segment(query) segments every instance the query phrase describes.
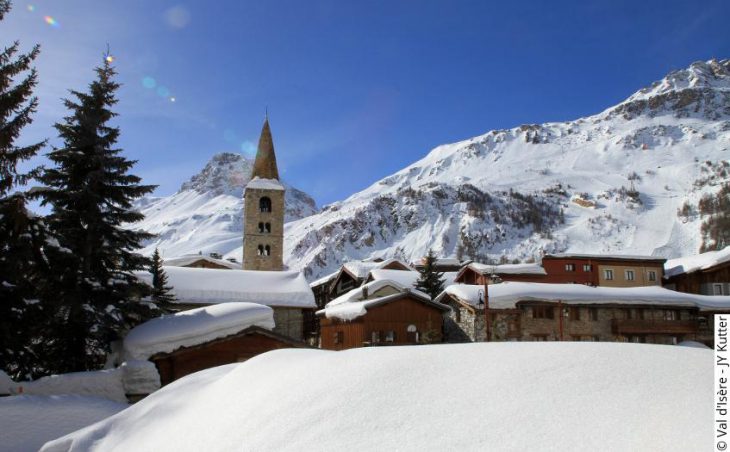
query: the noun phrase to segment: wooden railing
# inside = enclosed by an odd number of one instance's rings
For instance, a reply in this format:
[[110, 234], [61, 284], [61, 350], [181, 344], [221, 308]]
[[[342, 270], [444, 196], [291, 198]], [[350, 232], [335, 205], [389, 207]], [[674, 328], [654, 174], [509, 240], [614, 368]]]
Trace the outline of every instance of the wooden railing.
[[697, 333], [699, 326], [698, 320], [630, 320], [612, 319], [612, 334], [680, 334]]

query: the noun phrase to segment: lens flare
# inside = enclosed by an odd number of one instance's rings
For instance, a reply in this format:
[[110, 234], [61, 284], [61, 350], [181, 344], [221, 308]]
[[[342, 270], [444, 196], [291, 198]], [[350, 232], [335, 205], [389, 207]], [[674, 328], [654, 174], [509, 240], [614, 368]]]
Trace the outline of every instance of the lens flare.
[[145, 87], [143, 88], [152, 89], [156, 87], [156, 80], [151, 77], [147, 76], [142, 79], [142, 85]]
[[27, 5], [27, 10], [30, 12], [34, 12], [35, 10], [35, 6], [31, 4]]
[[157, 94], [162, 97], [167, 97], [171, 94], [170, 93], [169, 89], [164, 86], [159, 86], [157, 89]]
[[170, 97], [170, 102], [174, 103], [176, 102], [176, 98], [173, 96], [174, 97]]
[[112, 63], [114, 61], [114, 57], [111, 55], [107, 55], [105, 58], [105, 59], [108, 63]]
[[44, 21], [49, 25], [55, 28], [61, 27], [60, 26], [60, 24], [51, 16], [44, 16]]

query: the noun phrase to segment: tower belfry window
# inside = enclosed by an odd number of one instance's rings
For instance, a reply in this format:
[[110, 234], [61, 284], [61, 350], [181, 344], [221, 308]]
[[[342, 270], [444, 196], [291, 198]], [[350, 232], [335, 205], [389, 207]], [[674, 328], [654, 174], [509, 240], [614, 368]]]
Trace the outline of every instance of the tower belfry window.
[[267, 197], [261, 197], [259, 203], [260, 212], [271, 212], [272, 207], [271, 204], [271, 199]]
[[258, 229], [259, 233], [263, 233], [264, 231], [264, 224], [263, 222], [259, 222], [258, 225]]
[[267, 223], [269, 222], [265, 223], [265, 232], [267, 233], [271, 233], [271, 223]]
[[265, 256], [270, 256], [271, 252], [271, 249], [269, 245], [266, 245], [264, 249]]

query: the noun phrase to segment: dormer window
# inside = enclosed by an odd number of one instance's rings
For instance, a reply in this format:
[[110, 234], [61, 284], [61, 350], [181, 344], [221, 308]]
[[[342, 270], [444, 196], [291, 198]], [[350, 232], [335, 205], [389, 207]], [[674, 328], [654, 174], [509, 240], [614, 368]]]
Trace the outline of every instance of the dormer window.
[[259, 203], [260, 212], [264, 212], [266, 213], [271, 212], [272, 207], [271, 206], [271, 199], [267, 197], [261, 197]]

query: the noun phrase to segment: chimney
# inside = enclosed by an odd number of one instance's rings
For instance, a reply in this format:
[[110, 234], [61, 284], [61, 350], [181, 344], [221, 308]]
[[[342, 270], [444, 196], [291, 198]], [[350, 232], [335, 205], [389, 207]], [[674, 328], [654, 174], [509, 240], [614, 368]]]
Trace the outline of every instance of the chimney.
[[362, 288], [362, 297], [363, 299], [367, 299], [369, 294], [368, 291], [368, 287], [364, 285]]

